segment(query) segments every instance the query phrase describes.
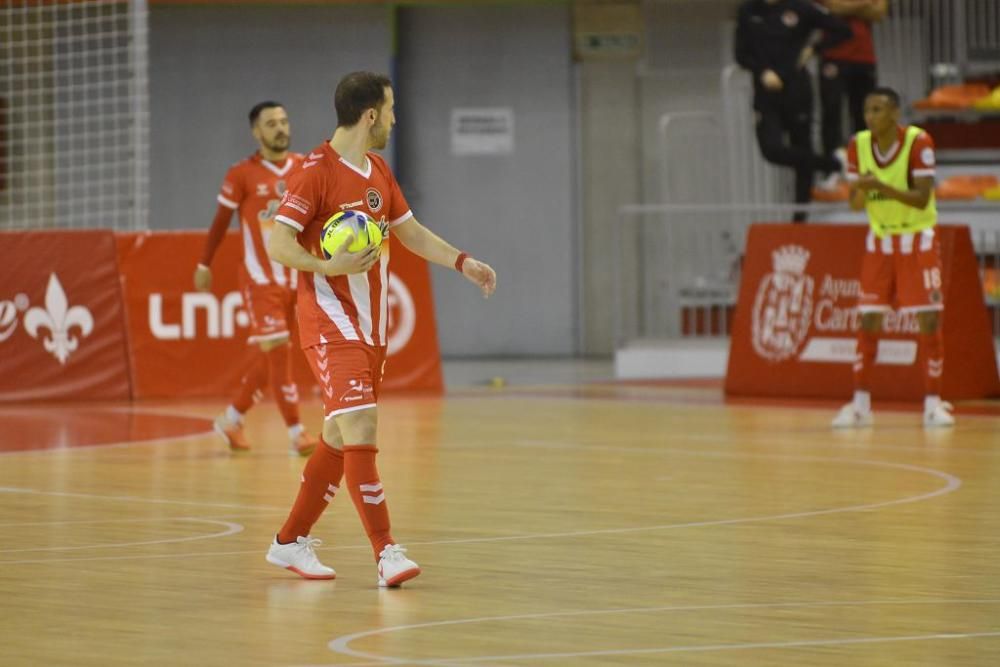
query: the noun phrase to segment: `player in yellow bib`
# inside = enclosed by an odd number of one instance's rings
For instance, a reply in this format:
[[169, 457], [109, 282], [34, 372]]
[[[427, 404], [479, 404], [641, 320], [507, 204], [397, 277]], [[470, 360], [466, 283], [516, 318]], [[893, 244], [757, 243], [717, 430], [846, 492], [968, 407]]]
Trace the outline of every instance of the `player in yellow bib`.
[[933, 140], [919, 127], [899, 125], [900, 98], [891, 88], [878, 87], [865, 98], [864, 115], [868, 130], [857, 133], [848, 146], [848, 178], [851, 188], [851, 206], [856, 210], [866, 209], [870, 224], [862, 266], [858, 307], [862, 317], [854, 368], [855, 393], [852, 402], [843, 407], [831, 424], [836, 428], [869, 427], [873, 422], [870, 393], [870, 374], [875, 360], [884, 314], [895, 306], [902, 312], [915, 312], [920, 330], [920, 350], [925, 372], [924, 427], [953, 426], [952, 406], [940, 399], [943, 362], [941, 319], [943, 308], [942, 275], [939, 242], [935, 232], [937, 217], [934, 193], [935, 157]]

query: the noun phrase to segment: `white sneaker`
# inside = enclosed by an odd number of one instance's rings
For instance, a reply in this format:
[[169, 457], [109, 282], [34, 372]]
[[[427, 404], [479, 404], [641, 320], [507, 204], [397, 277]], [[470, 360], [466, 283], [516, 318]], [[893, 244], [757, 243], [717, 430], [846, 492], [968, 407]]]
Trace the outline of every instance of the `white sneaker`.
[[269, 549], [266, 558], [268, 562], [296, 573], [307, 579], [334, 579], [336, 575], [335, 570], [320, 563], [315, 554], [314, 547], [322, 544], [321, 540], [308, 537], [299, 536], [295, 543], [285, 544], [279, 544], [276, 536]]
[[840, 175], [846, 178], [848, 171], [848, 154], [847, 149], [843, 147], [839, 147], [833, 151], [833, 156], [840, 164]]
[[934, 409], [924, 412], [923, 423], [924, 427], [950, 427], [955, 425], [955, 419], [950, 413], [953, 407], [950, 403], [942, 401]]
[[421, 570], [417, 564], [405, 557], [406, 549], [398, 545], [387, 545], [380, 554], [378, 569], [379, 576], [378, 583], [379, 587], [397, 587], [406, 581], [415, 577], [420, 574]]
[[868, 427], [873, 425], [873, 413], [870, 411], [859, 412], [853, 403], [849, 403], [842, 407], [831, 423], [832, 428], [859, 428]]
[[224, 413], [216, 417], [213, 423], [213, 428], [227, 444], [232, 452], [242, 452], [249, 451], [250, 447], [245, 436], [242, 423], [231, 421]]
[[839, 172], [831, 172], [817, 181], [815, 187], [819, 190], [826, 192], [832, 192], [837, 190], [840, 184], [841, 176]]

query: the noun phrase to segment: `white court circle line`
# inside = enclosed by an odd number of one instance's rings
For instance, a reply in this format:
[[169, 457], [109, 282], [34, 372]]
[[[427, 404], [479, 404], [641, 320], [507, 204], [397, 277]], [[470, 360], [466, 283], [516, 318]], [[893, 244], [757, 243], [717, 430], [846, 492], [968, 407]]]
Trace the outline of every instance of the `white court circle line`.
[[[961, 481], [958, 477], [933, 469], [907, 464], [878, 461], [823, 457], [747, 454], [720, 452], [715, 453], [683, 450], [669, 450], [675, 453], [685, 453], [702, 456], [723, 456], [749, 458], [803, 459], [815, 462], [833, 462], [897, 468], [930, 475], [946, 481], [945, 485], [931, 492], [877, 503], [784, 514], [636, 527], [603, 529], [554, 533], [541, 533], [494, 537], [467, 538], [444, 540], [414, 541], [407, 542], [412, 546], [422, 546], [466, 544], [601, 535], [723, 525], [729, 525], [791, 519], [877, 509], [889, 506], [919, 502], [952, 492], [961, 486]], [[145, 555], [89, 558], [48, 559], [44, 561], [22, 560], [0, 561], [0, 565], [35, 564], [42, 562], [54, 562], [104, 560], [136, 560], [152, 557]], [[112, 500], [144, 500], [140, 498], [92, 496], [86, 494], [69, 494], [0, 487], [0, 491], [91, 497]], [[174, 557], [183, 558], [193, 556], [231, 555], [257, 553], [257, 550], [222, 552], [218, 553], [178, 554]], [[155, 502], [213, 506], [218, 504], [150, 499], [146, 502]], [[368, 544], [332, 547], [336, 550], [348, 550], [368, 548]]]
[[640, 649], [614, 649], [585, 652], [570, 652], [440, 658], [409, 659], [397, 656], [382, 656], [352, 649], [348, 646], [353, 641], [367, 637], [401, 631], [470, 624], [561, 617], [660, 612], [715, 611], [747, 609], [764, 609], [902, 605], [1000, 604], [1000, 599], [945, 599], [941, 600], [899, 600], [831, 601], [778, 603], [753, 603], [718, 605], [692, 605], [596, 610], [578, 610], [469, 618], [394, 626], [344, 635], [328, 642], [328, 648], [334, 652], [383, 664], [409, 664], [428, 665], [454, 663], [575, 657], [591, 657], [605, 655], [625, 655], [758, 649], [763, 648], [790, 648], [806, 646], [841, 645], [898, 641], [911, 641], [984, 637], [1000, 637], [1000, 631], [972, 633], [931, 633], [922, 635], [804, 640], [797, 641], [681, 646]]
[[[225, 526], [224, 530], [219, 532], [201, 535], [119, 543], [96, 544], [58, 547], [45, 547], [10, 549], [0, 549], [0, 554], [32, 552], [71, 551], [90, 549], [98, 549], [180, 543], [208, 539], [220, 538], [239, 533], [244, 530], [244, 526], [237, 523], [211, 519], [192, 518], [172, 519]], [[149, 519], [148, 522], [156, 522], [156, 519]]]
[[919, 502], [950, 493], [961, 487], [962, 481], [956, 476], [935, 469], [909, 464], [880, 461], [826, 457], [717, 453], [680, 450], [657, 450], [657, 452], [670, 452], [709, 457], [713, 456], [755, 458], [772, 458], [786, 460], [804, 460], [812, 462], [841, 463], [893, 468], [930, 475], [946, 481], [943, 487], [922, 494], [874, 503], [774, 515], [710, 520], [685, 523], [623, 528], [615, 528], [542, 534], [448, 540], [428, 542], [408, 542], [411, 545], [448, 544], [475, 542], [494, 542], [530, 539], [614, 534], [745, 523], [749, 523], [810, 517], [849, 512], [868, 511], [896, 505]]

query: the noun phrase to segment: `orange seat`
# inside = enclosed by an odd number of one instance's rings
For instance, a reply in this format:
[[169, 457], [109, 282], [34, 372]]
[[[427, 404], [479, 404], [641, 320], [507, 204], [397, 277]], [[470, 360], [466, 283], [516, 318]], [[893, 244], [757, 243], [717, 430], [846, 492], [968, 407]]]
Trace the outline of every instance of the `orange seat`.
[[927, 109], [964, 109], [971, 108], [979, 100], [991, 94], [990, 86], [980, 83], [966, 83], [964, 84], [942, 86], [932, 91], [928, 97], [913, 104], [914, 108]]
[[969, 174], [967, 175], [955, 175], [944, 180], [937, 185], [935, 194], [938, 199], [951, 200], [962, 200], [975, 199], [981, 196], [988, 190], [999, 185], [997, 176], [990, 174]]
[[842, 181], [833, 189], [817, 188], [813, 188], [811, 193], [813, 201], [822, 202], [836, 202], [847, 201], [849, 198], [849, 187], [848, 183]]

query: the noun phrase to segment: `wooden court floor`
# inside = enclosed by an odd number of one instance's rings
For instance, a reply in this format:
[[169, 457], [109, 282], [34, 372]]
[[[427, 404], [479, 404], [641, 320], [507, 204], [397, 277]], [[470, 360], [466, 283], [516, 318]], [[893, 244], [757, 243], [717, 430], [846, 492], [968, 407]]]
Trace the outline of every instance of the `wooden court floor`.
[[[381, 404], [380, 465], [397, 537], [425, 572], [400, 590], [379, 590], [369, 548], [348, 497], [338, 497], [313, 533], [324, 541], [318, 555], [339, 572], [336, 581], [306, 581], [264, 562], [264, 553], [296, 493], [302, 460], [288, 457], [283, 426], [272, 404], [259, 406], [248, 418], [254, 452], [235, 458], [222, 449], [208, 422], [223, 402], [0, 407], [0, 665], [463, 665], [896, 666], [1000, 666], [1000, 416], [961, 413], [954, 431], [925, 432], [915, 412], [878, 412], [875, 429], [837, 434], [826, 427], [835, 407], [724, 403], [717, 386], [592, 384], [457, 390], [443, 398], [389, 397]], [[320, 405], [307, 402], [303, 414], [315, 426]]]

